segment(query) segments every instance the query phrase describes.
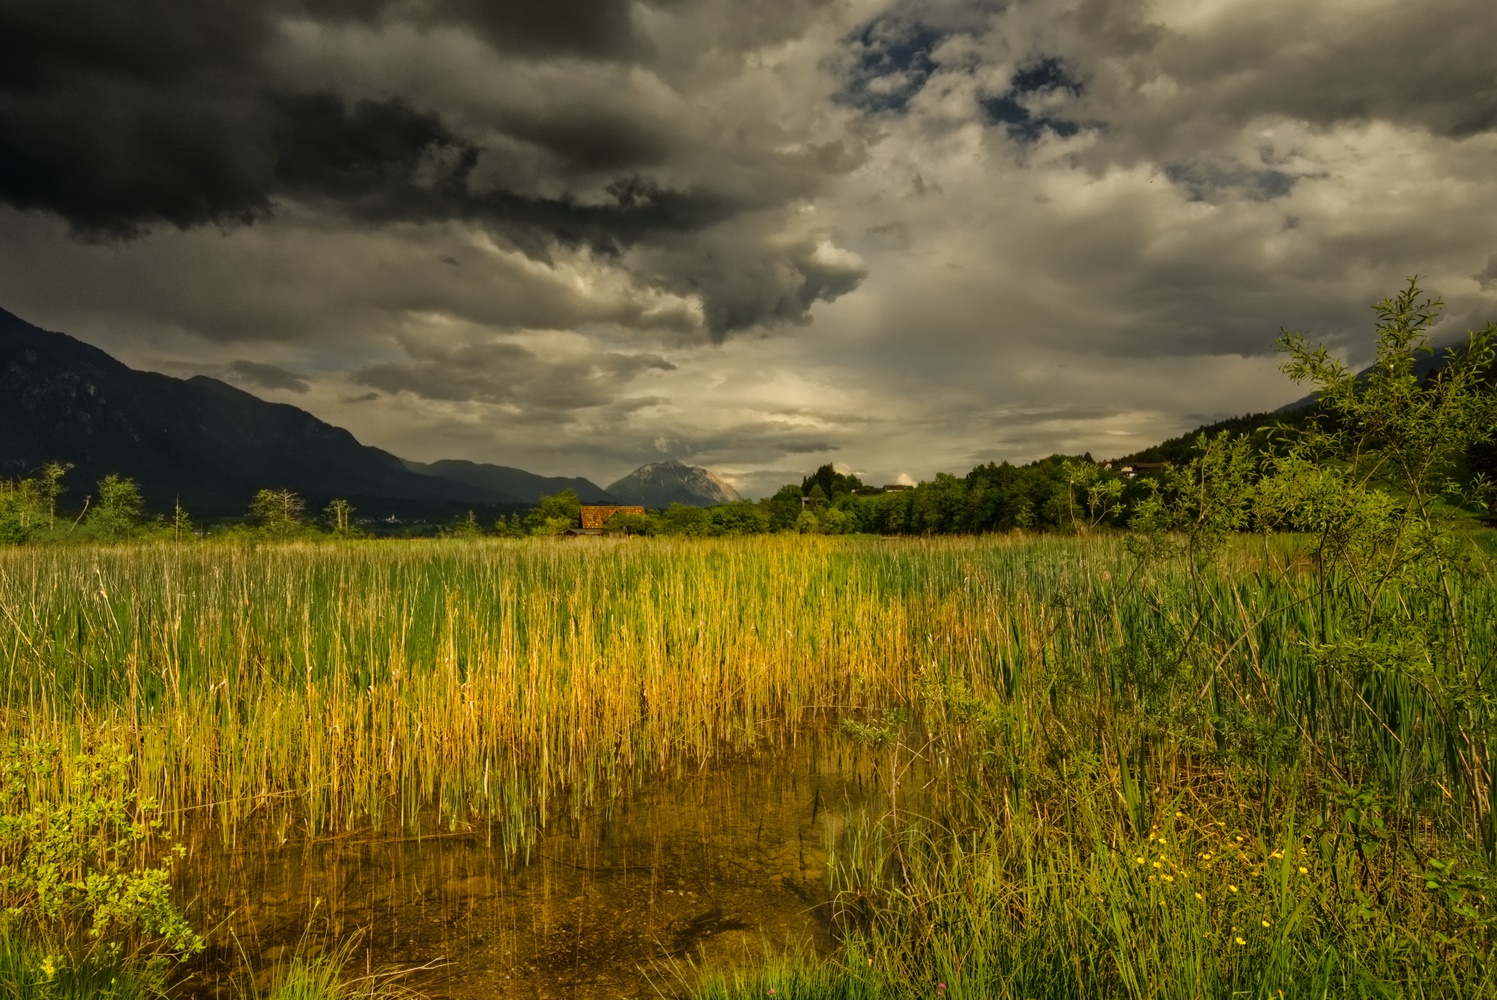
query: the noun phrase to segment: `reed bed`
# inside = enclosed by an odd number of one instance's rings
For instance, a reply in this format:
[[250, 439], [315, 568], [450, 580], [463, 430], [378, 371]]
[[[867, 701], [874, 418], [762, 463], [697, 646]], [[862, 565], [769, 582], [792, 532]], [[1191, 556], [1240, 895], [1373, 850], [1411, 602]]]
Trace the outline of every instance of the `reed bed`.
[[548, 812], [559, 790], [582, 805], [640, 770], [697, 766], [715, 756], [787, 738], [807, 715], [909, 698], [915, 608], [890, 593], [940, 591], [929, 579], [956, 555], [929, 563], [918, 545], [892, 558], [879, 547], [762, 539], [751, 544], [660, 542], [580, 546], [499, 541], [10, 550], [0, 554], [0, 689], [6, 731], [75, 746], [90, 740], [123, 740], [135, 747], [142, 786], [178, 815], [207, 810], [229, 826], [254, 809], [291, 803], [314, 830], [382, 816], [394, 805], [408, 821], [436, 803], [450, 820], [478, 811], [508, 815], [514, 827]]
[[[1369, 598], [1290, 535], [1236, 539], [1205, 565], [1138, 561], [1118, 535], [1085, 537], [640, 539], [579, 544], [508, 540], [16, 549], [0, 552], [0, 723], [8, 734], [74, 747], [120, 741], [133, 747], [137, 781], [181, 823], [209, 815], [229, 834], [252, 812], [307, 830], [486, 819], [517, 852], [548, 817], [605, 800], [641, 777], [703, 766], [724, 755], [774, 750], [810, 727], [836, 724], [877, 757], [892, 809], [848, 826], [830, 848], [843, 956], [829, 967], [792, 959], [747, 978], [708, 980], [708, 995], [764, 995], [778, 977], [804, 996], [1060, 996], [1497, 995], [1490, 956], [1497, 924], [1493, 663], [1497, 661], [1497, 597], [1489, 555], [1472, 545], [1443, 591], [1407, 578]], [[1401, 666], [1338, 654], [1391, 618], [1429, 625], [1423, 653]], [[1442, 642], [1461, 636], [1458, 670]]]

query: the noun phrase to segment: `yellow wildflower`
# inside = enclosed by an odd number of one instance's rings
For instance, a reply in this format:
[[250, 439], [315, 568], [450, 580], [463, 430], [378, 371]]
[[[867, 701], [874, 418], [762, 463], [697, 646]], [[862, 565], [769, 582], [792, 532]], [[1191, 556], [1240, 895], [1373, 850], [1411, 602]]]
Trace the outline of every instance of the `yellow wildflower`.
[[1238, 935], [1235, 939], [1236, 943], [1240, 946], [1245, 946], [1246, 942], [1244, 938]]

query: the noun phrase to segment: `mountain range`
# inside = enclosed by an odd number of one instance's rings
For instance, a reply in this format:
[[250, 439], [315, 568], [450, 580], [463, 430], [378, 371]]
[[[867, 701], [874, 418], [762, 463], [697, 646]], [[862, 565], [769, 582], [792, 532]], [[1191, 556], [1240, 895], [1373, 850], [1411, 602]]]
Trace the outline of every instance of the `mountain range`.
[[574, 490], [581, 502], [589, 504], [616, 504], [617, 498], [583, 477], [547, 477], [516, 468], [464, 460], [444, 459], [429, 464], [406, 460], [403, 464], [410, 470], [516, 498], [516, 502], [533, 503], [543, 496], [556, 494], [568, 489]]
[[71, 463], [65, 506], [77, 507], [96, 481], [113, 472], [139, 483], [148, 510], [165, 511], [179, 503], [197, 517], [243, 515], [254, 492], [263, 488], [295, 490], [314, 511], [334, 497], [347, 498], [360, 510], [411, 517], [446, 517], [474, 507], [487, 512], [532, 504], [542, 495], [572, 487], [586, 501], [612, 502], [610, 495], [586, 479], [539, 476], [519, 469], [461, 461], [407, 462], [383, 450], [361, 444], [352, 434], [294, 406], [268, 402], [216, 379], [200, 375], [185, 379], [130, 368], [105, 352], [69, 336], [40, 329], [0, 309], [0, 478], [27, 477], [51, 460]]

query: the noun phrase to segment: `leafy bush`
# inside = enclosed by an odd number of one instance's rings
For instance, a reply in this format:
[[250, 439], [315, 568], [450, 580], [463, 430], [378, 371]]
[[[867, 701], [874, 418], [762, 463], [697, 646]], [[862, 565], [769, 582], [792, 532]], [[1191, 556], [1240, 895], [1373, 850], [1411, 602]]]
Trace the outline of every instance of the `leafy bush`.
[[[157, 861], [148, 861], [149, 840], [160, 828], [156, 803], [128, 785], [129, 757], [122, 747], [108, 744], [66, 760], [56, 746], [23, 739], [0, 752], [0, 932], [46, 948], [47, 966], [75, 970], [141, 959], [155, 963], [196, 952], [204, 945], [171, 901], [169, 879], [173, 857], [183, 853], [179, 846]], [[58, 772], [66, 776], [67, 795], [51, 796], [40, 789], [53, 787]]]

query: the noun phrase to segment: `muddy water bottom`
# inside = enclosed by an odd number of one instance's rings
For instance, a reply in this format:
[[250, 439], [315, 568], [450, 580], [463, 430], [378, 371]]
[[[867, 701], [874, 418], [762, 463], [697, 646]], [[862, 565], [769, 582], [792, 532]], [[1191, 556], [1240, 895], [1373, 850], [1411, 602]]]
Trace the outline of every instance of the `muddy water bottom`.
[[354, 974], [399, 968], [413, 971], [397, 980], [436, 998], [515, 996], [582, 998], [657, 996], [691, 987], [696, 968], [744, 966], [784, 948], [830, 949], [826, 847], [849, 815], [879, 808], [874, 779], [821, 740], [809, 740], [774, 756], [724, 764], [683, 777], [655, 780], [576, 819], [553, 821], [537, 836], [527, 858], [507, 856], [498, 830], [482, 824], [423, 836], [367, 831], [282, 841], [278, 835], [241, 826], [233, 845], [225, 845], [221, 830], [194, 829], [179, 880], [190, 920], [210, 932], [210, 950], [195, 962], [182, 992], [202, 998], [235, 997], [249, 966], [263, 987], [270, 967], [357, 934]]

